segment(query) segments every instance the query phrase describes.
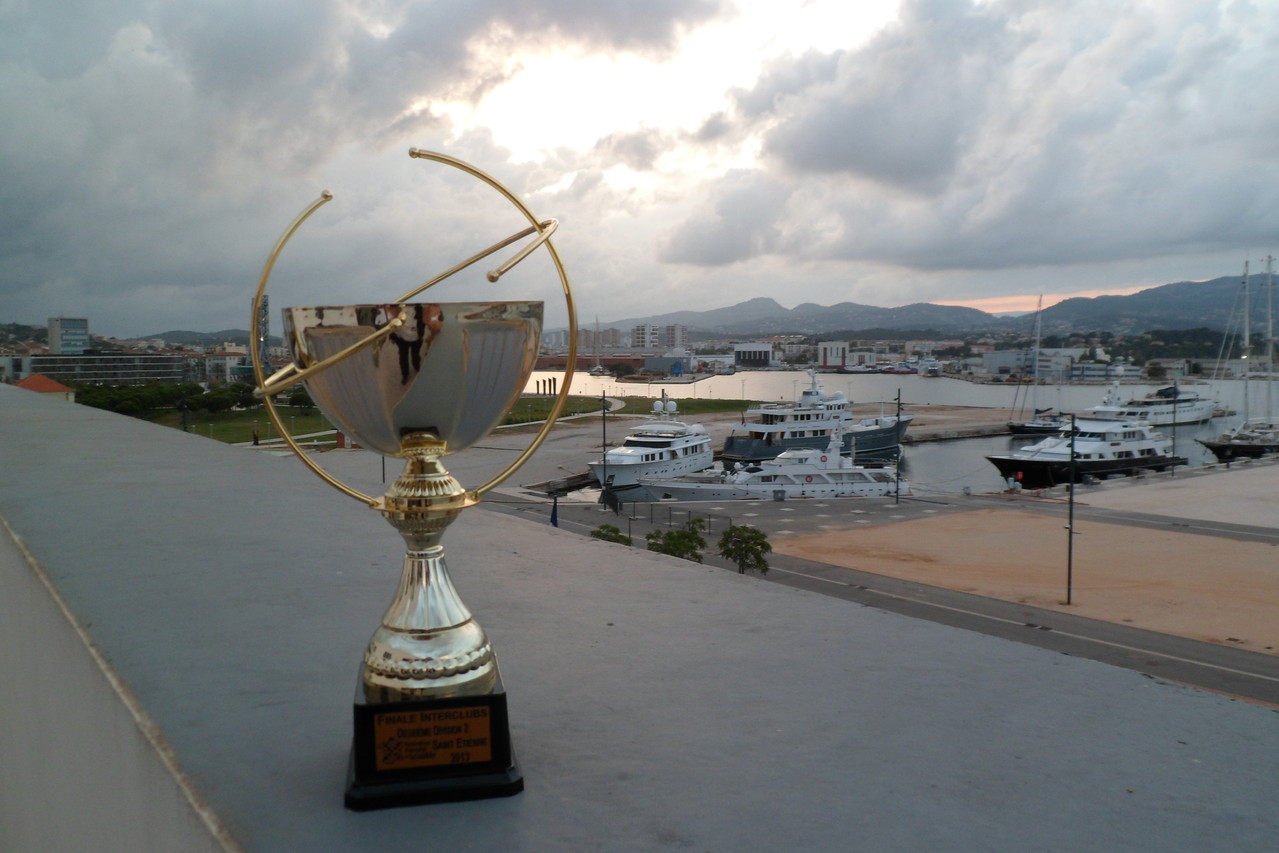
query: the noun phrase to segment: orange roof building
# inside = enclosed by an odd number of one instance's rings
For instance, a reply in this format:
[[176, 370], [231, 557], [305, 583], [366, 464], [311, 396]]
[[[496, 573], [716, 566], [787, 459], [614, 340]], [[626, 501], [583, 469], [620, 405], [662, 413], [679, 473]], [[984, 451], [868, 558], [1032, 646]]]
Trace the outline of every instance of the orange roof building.
[[14, 384], [17, 386], [28, 390], [46, 394], [59, 394], [69, 401], [74, 402], [75, 390], [43, 374], [32, 374]]

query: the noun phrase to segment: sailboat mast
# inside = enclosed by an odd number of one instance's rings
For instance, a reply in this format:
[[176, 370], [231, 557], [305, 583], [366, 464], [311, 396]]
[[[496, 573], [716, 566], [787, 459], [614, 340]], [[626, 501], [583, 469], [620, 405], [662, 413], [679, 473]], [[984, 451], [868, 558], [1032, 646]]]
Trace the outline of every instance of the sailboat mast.
[[1042, 306], [1042, 293], [1038, 300], [1035, 327], [1035, 341], [1033, 353], [1033, 376], [1031, 392], [1031, 406], [1032, 418], [1038, 418], [1037, 403], [1037, 389], [1039, 382], [1039, 361], [1041, 338]]
[[594, 348], [595, 362], [593, 367], [598, 371], [601, 366], [600, 355], [600, 333], [598, 316], [595, 317]]
[[1249, 381], [1250, 365], [1248, 360], [1251, 354], [1250, 322], [1249, 262], [1245, 260], [1242, 280], [1243, 292], [1243, 321], [1241, 358], [1243, 366], [1244, 380], [1243, 390], [1244, 410], [1244, 418], [1246, 422], [1251, 416], [1249, 389]]
[[1275, 379], [1275, 372], [1274, 368], [1275, 354], [1274, 305], [1273, 295], [1274, 291], [1273, 272], [1273, 256], [1267, 256], [1266, 260], [1267, 282], [1267, 353], [1266, 414], [1267, 422], [1273, 424], [1275, 419], [1275, 411], [1273, 405], [1273, 386]]

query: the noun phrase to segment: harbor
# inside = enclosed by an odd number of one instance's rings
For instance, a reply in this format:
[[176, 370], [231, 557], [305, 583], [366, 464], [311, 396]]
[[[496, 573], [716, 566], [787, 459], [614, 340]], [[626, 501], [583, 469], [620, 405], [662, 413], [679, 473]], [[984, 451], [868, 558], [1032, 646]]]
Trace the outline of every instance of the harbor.
[[[985, 456], [1023, 448], [1037, 437], [1010, 435], [1007, 423], [1016, 416], [1017, 389], [1011, 385], [981, 384], [952, 378], [915, 375], [870, 375], [818, 374], [826, 394], [844, 393], [854, 418], [888, 416], [900, 411], [914, 418], [905, 434], [901, 468], [918, 494], [948, 494], [996, 492], [1008, 487]], [[609, 378], [574, 374], [572, 393], [621, 400], [666, 394], [674, 400], [697, 399], [787, 402], [797, 400], [810, 381], [807, 371], [750, 371], [705, 377], [694, 383], [619, 383]], [[1171, 441], [1175, 456], [1186, 458], [1189, 468], [1217, 465], [1215, 457], [1197, 441], [1214, 438], [1238, 420], [1232, 412], [1243, 410], [1244, 384], [1238, 380], [1184, 381], [1184, 386], [1214, 400], [1219, 415], [1203, 423], [1158, 427]], [[602, 435], [598, 416], [594, 418], [594, 445], [587, 440], [577, 458], [560, 458], [541, 466], [536, 456], [520, 474], [525, 483], [547, 482], [585, 471], [586, 458], [599, 455], [602, 444], [620, 442], [641, 411], [636, 406], [633, 411], [609, 416]], [[1111, 386], [1096, 383], [1042, 386], [1039, 392], [1040, 404], [1069, 414], [1102, 404]], [[739, 413], [700, 414], [689, 419], [705, 426], [717, 450], [745, 417], [745, 405]], [[1131, 398], [1151, 394], [1169, 383], [1129, 383], [1120, 387]], [[558, 375], [537, 373], [527, 388], [531, 394], [538, 388], [537, 381]], [[1254, 380], [1252, 394], [1263, 397], [1267, 390]], [[588, 429], [581, 420], [570, 421], [574, 430]]]

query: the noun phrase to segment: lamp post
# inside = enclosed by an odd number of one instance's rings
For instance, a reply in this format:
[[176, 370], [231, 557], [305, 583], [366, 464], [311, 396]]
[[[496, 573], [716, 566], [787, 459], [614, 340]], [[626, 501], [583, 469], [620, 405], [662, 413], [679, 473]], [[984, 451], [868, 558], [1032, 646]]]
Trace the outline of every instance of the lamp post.
[[1067, 583], [1065, 604], [1070, 605], [1072, 601], [1073, 573], [1073, 538], [1075, 534], [1073, 526], [1075, 499], [1075, 491], [1077, 483], [1077, 468], [1076, 437], [1077, 433], [1076, 424], [1076, 416], [1072, 412], [1071, 421], [1070, 448], [1068, 522], [1066, 527], [1068, 534], [1067, 565]]
[[[898, 443], [896, 446], [896, 458], [894, 470], [896, 480], [895, 486], [894, 502], [897, 506], [900, 502], [900, 487], [901, 479], [900, 474], [901, 458], [902, 454], [900, 440], [901, 406], [901, 391], [899, 387], [896, 397], [896, 421], [893, 428], [898, 431]], [[855, 442], [851, 451], [852, 457], [850, 461], [856, 466], [855, 451]]]

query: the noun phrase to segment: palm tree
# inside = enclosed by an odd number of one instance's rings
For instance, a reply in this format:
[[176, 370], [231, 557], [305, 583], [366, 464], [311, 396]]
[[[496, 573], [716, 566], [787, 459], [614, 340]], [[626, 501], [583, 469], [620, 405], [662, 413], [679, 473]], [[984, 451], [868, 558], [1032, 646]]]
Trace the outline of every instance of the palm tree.
[[720, 556], [733, 562], [738, 566], [739, 572], [744, 574], [746, 570], [758, 570], [763, 574], [767, 572], [769, 567], [764, 555], [772, 551], [771, 545], [767, 540], [765, 533], [757, 528], [745, 525], [730, 525], [721, 535], [718, 545]]

